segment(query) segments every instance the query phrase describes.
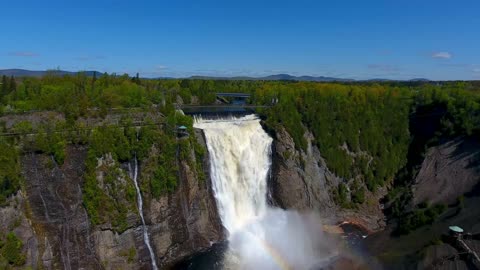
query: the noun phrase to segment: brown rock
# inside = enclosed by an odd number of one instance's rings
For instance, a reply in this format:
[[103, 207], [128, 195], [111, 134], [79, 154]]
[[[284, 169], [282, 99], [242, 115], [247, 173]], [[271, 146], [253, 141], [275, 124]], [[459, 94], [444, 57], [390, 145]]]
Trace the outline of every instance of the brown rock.
[[332, 189], [337, 188], [338, 184], [346, 181], [338, 177], [329, 170], [317, 147], [312, 143], [314, 139], [313, 135], [308, 132], [304, 135], [307, 141], [307, 147], [306, 152], [295, 149], [295, 145], [292, 138], [285, 129], [282, 127], [277, 130], [276, 137], [273, 144], [272, 163], [272, 176], [269, 183], [270, 193], [272, 204], [275, 204], [285, 209], [294, 209], [302, 211], [314, 210], [323, 218], [326, 223], [337, 223], [345, 221], [349, 221], [357, 223], [370, 231], [374, 231], [381, 230], [385, 225], [385, 218], [377, 200], [385, 194], [386, 189], [381, 190], [374, 195], [370, 194], [370, 199], [373, 203], [366, 202], [357, 209], [344, 209], [336, 205], [332, 197]]

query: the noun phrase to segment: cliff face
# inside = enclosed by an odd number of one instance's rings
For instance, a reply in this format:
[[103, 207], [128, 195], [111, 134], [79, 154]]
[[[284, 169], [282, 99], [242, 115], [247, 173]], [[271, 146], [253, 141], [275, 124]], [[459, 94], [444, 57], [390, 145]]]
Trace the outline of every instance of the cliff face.
[[68, 147], [67, 152], [67, 157], [64, 164], [60, 167], [55, 163], [54, 159], [46, 155], [32, 153], [23, 155], [22, 162], [29, 214], [38, 245], [38, 266], [43, 266], [48, 269], [77, 269], [82, 268], [99, 269], [102, 263], [96, 258], [94, 250], [94, 240], [91, 236], [92, 229], [86, 212], [82, 205], [82, 176], [86, 151], [82, 148]]
[[[478, 253], [480, 245], [479, 237], [480, 231], [480, 198], [479, 194], [480, 180], [480, 143], [478, 138], [462, 136], [444, 141], [440, 144], [427, 149], [416, 174], [412, 180], [412, 200], [408, 202], [408, 211], [413, 210], [419, 211], [418, 204], [425, 203], [430, 205], [443, 204], [450, 206], [435, 221], [428, 225], [419, 227], [407, 234], [392, 237], [391, 233], [396, 229], [395, 222], [384, 231], [368, 237], [365, 245], [371, 254], [376, 254], [387, 269], [476, 269], [471, 260], [471, 256], [457, 256], [467, 251], [459, 245], [455, 238], [445, 237], [449, 226], [456, 225], [465, 230], [464, 238], [466, 243]], [[458, 198], [465, 194], [461, 200]]]
[[367, 201], [355, 209], [344, 209], [337, 205], [334, 200], [333, 191], [344, 180], [330, 172], [317, 147], [312, 144], [313, 138], [312, 134], [308, 133], [304, 135], [308, 142], [306, 152], [295, 149], [295, 145], [291, 136], [281, 127], [276, 133], [276, 138], [273, 145], [272, 163], [272, 175], [270, 181], [271, 202], [283, 208], [296, 209], [302, 211], [313, 210], [321, 215], [327, 223], [333, 223], [346, 221], [358, 224], [367, 229], [373, 231], [382, 229], [385, 225], [385, 218], [378, 202], [381, 197], [385, 194], [386, 190], [384, 189], [377, 190], [375, 194], [367, 193]]
[[469, 192], [478, 187], [480, 180], [480, 143], [476, 138], [460, 137], [431, 148], [426, 152], [425, 158], [415, 179], [413, 188], [414, 198], [414, 204], [418, 204], [423, 202], [452, 204], [456, 202], [459, 196]]
[[[121, 233], [114, 231], [110, 223], [93, 225], [83, 205], [82, 186], [84, 182], [85, 164], [87, 148], [83, 146], [67, 146], [65, 163], [60, 167], [50, 155], [36, 153], [27, 153], [22, 156], [22, 173], [25, 180], [25, 192], [19, 192], [15, 197], [10, 198], [7, 206], [0, 208], [0, 230], [5, 231], [13, 231], [23, 243], [26, 265], [36, 268], [53, 269], [151, 269], [151, 262], [148, 250], [144, 242], [142, 224], [137, 211], [129, 210], [126, 230]], [[165, 267], [193, 253], [207, 249], [214, 243], [222, 240], [224, 235], [211, 189], [208, 173], [205, 180], [200, 180], [196, 172], [187, 161], [178, 160], [179, 172], [177, 189], [172, 193], [166, 194], [157, 199], [151, 198], [144, 194], [144, 211], [146, 222], [157, 261], [157, 265]], [[132, 167], [127, 164], [118, 164], [123, 176], [129, 175]], [[204, 170], [208, 172], [208, 155], [202, 160], [194, 160], [202, 163]], [[114, 162], [106, 156], [102, 163]], [[129, 178], [125, 177], [116, 181], [133, 181]], [[196, 158], [192, 149], [191, 156]], [[142, 163], [139, 168], [142, 175]]]
[[[151, 224], [149, 228], [153, 245], [161, 265], [167, 266], [172, 264], [180, 258], [186, 257], [200, 251], [203, 251], [211, 247], [211, 245], [224, 239], [224, 230], [219, 217], [211, 186], [210, 178], [208, 172], [209, 171], [208, 152], [203, 159], [195, 162], [202, 162], [202, 166], [207, 173], [205, 179], [201, 180], [192, 167], [185, 161], [180, 161], [180, 176], [179, 184], [175, 192], [171, 195], [162, 197], [159, 200], [151, 199], [145, 215], [147, 224]], [[196, 136], [202, 146], [206, 147], [202, 132], [196, 129]], [[194, 158], [194, 152], [190, 153]]]
[[[188, 162], [183, 160], [179, 160], [179, 171], [178, 186], [174, 192], [156, 199], [144, 193], [144, 214], [151, 242], [159, 267], [166, 267], [185, 257], [209, 248], [214, 243], [223, 240], [223, 228], [220, 222], [208, 177], [202, 181]], [[143, 232], [140, 220], [137, 216], [133, 227], [121, 234], [117, 234], [111, 230], [98, 230], [94, 232], [95, 238], [96, 253], [104, 263], [105, 268], [112, 269], [126, 268], [126, 264], [131, 269], [151, 269], [151, 262], [149, 252], [143, 240]], [[133, 246], [136, 250], [134, 258], [129, 258], [132, 263], [128, 264], [128, 259], [126, 255]], [[208, 156], [203, 160], [194, 161], [203, 163], [204, 171], [208, 171]], [[142, 164], [140, 164], [140, 182], [142, 178]], [[127, 170], [133, 166], [124, 166]], [[203, 137], [198, 137], [201, 143]], [[195, 153], [191, 152], [192, 159]]]
[[[355, 209], [346, 209], [341, 207], [335, 202], [333, 192], [341, 182], [349, 182], [340, 178], [329, 170], [317, 147], [312, 144], [313, 136], [309, 133], [304, 134], [308, 144], [306, 152], [296, 149], [292, 137], [281, 127], [276, 133], [276, 138], [273, 145], [273, 154], [272, 175], [270, 182], [271, 202], [281, 207], [295, 209], [303, 211], [313, 209], [322, 216], [328, 222], [334, 222], [347, 221], [356, 223], [372, 231], [382, 230], [385, 225], [385, 217], [381, 208], [380, 200], [387, 192], [385, 187], [378, 190], [374, 193], [366, 192], [367, 199], [363, 204], [357, 205]], [[462, 195], [478, 189], [480, 180], [480, 143], [475, 138], [460, 137], [446, 142], [438, 146], [429, 148], [426, 153], [418, 173], [415, 178], [412, 188], [414, 196], [412, 204], [418, 204], [424, 202], [453, 204]]]
[[[35, 232], [29, 219], [29, 216], [25, 210], [27, 205], [25, 198], [25, 194], [22, 192], [18, 192], [16, 196], [12, 196], [9, 200], [7, 204], [0, 208], [0, 234], [11, 231], [23, 242], [22, 252], [25, 256], [25, 264], [28, 265], [34, 266], [38, 265], [38, 261], [42, 254], [39, 254], [38, 242], [38, 238], [35, 234]], [[0, 269], [6, 269], [6, 266], [0, 263]]]
[[[60, 166], [50, 155], [38, 153], [24, 153], [21, 160], [25, 188], [9, 200], [7, 205], [0, 208], [0, 232], [13, 231], [23, 243], [22, 251], [25, 256], [25, 264], [34, 268], [57, 269], [151, 269], [151, 261], [148, 250], [144, 242], [142, 224], [135, 205], [127, 214], [127, 227], [122, 233], [115, 232], [111, 223], [93, 225], [84, 207], [82, 188], [84, 183], [87, 146], [67, 146], [65, 162]], [[165, 194], [158, 198], [144, 194], [144, 214], [158, 266], [166, 268], [195, 253], [209, 249], [212, 244], [224, 240], [225, 234], [218, 213], [209, 175], [208, 151], [202, 160], [196, 160], [193, 150], [189, 153], [194, 164], [185, 160], [178, 160], [179, 173], [177, 186], [174, 192]], [[334, 192], [340, 184], [349, 181], [338, 177], [329, 170], [317, 147], [313, 144], [314, 138], [309, 132], [304, 135], [308, 143], [305, 151], [296, 149], [292, 137], [282, 127], [276, 132], [273, 144], [271, 176], [269, 180], [269, 199], [271, 203], [285, 209], [295, 209], [301, 211], [315, 211], [329, 224], [346, 221], [355, 223], [371, 231], [384, 229], [385, 219], [378, 200], [386, 194], [385, 187], [374, 193], [367, 192], [365, 202], [350, 209], [340, 207], [335, 200]], [[478, 186], [480, 170], [480, 144], [475, 139], [458, 138], [428, 150], [414, 184], [414, 203], [426, 201], [433, 203], [442, 202], [452, 203], [461, 195], [470, 191]], [[133, 181], [126, 176], [131, 175], [132, 164], [126, 163], [116, 165], [122, 172], [120, 181]], [[199, 176], [195, 167], [195, 162], [201, 162], [206, 176], [204, 180]], [[205, 140], [201, 131], [196, 129], [196, 139], [205, 147]], [[107, 155], [100, 163], [108, 164], [116, 162]], [[145, 171], [144, 164], [139, 163], [140, 182]]]

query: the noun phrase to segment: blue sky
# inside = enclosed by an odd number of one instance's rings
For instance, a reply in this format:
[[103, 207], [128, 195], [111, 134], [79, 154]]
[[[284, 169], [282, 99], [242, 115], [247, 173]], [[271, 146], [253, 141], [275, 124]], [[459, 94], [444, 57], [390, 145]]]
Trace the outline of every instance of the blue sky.
[[360, 79], [377, 78], [407, 79], [421, 77], [440, 80], [465, 79], [480, 79], [480, 1], [405, 0], [365, 1], [354, 0], [348, 1], [281, 1], [181, 1], [27, 1], [17, 0], [3, 3], [0, 14], [2, 37], [0, 41], [0, 68], [20, 68], [38, 70], [57, 68], [68, 70], [93, 70], [134, 74], [138, 72], [144, 77], [205, 75], [226, 76], [242, 75], [255, 76], [283, 73], [298, 75], [318, 75]]

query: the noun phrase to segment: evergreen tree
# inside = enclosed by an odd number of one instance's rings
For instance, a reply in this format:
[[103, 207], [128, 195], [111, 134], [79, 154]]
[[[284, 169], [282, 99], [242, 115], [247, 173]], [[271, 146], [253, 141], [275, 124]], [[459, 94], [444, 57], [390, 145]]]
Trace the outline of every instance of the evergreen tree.
[[0, 98], [1, 97], [2, 97], [7, 94], [8, 90], [8, 83], [7, 78], [4, 74], [2, 77], [1, 86]]
[[135, 77], [132, 77], [131, 81], [134, 83], [138, 84], [136, 85], [140, 84], [139, 73], [137, 72]]
[[10, 78], [9, 89], [8, 87], [8, 92], [7, 94], [15, 91], [16, 89], [16, 82], [14, 77], [12, 75]]
[[96, 91], [95, 90], [95, 83], [97, 79], [96, 75], [96, 71], [94, 71], [93, 74], [91, 85], [92, 92]]

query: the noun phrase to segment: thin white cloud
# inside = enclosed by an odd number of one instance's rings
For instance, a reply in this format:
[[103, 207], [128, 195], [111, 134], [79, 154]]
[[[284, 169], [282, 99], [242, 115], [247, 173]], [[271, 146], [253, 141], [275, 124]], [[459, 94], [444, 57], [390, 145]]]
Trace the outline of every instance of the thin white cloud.
[[480, 68], [476, 68], [472, 70], [474, 71], [472, 72], [476, 73], [480, 73]]
[[432, 58], [443, 59], [450, 59], [452, 58], [452, 54], [448, 52], [436, 52], [432, 54]]
[[9, 54], [10, 56], [23, 57], [36, 57], [40, 55], [38, 54], [33, 52], [27, 51], [18, 51], [14, 52], [10, 52]]

